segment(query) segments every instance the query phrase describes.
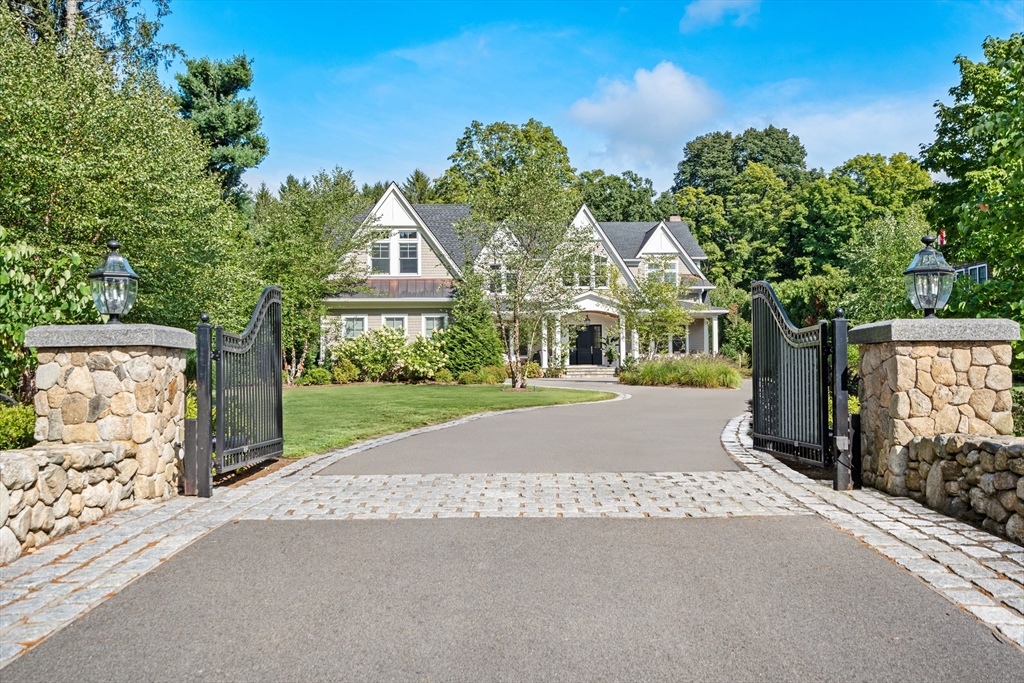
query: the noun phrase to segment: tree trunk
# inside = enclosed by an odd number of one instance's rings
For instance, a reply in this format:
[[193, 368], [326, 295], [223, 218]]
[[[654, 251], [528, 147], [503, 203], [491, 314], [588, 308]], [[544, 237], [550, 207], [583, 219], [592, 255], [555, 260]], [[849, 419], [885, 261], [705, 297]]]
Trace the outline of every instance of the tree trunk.
[[65, 32], [70, 36], [74, 34], [77, 19], [79, 14], [79, 0], [66, 0], [65, 19]]

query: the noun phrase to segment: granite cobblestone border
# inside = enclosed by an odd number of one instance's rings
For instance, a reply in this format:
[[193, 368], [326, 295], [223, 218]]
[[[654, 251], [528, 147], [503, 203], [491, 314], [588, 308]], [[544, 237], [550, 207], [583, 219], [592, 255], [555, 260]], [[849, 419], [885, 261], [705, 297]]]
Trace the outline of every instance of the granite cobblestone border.
[[971, 613], [1005, 639], [1024, 649], [1024, 547], [932, 510], [909, 498], [893, 496], [868, 488], [851, 491], [836, 491], [795, 471], [768, 454], [755, 451], [750, 436], [750, 413], [731, 420], [722, 437], [723, 445], [734, 459], [840, 529], [849, 533], [919, 578], [954, 604]]

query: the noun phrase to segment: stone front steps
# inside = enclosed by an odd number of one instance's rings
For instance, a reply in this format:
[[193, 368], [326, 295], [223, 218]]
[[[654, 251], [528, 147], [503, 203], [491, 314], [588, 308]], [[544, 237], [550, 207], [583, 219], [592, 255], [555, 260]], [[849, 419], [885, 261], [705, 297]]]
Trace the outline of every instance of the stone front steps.
[[595, 377], [615, 379], [615, 368], [595, 365], [576, 365], [566, 367], [565, 378], [597, 378]]

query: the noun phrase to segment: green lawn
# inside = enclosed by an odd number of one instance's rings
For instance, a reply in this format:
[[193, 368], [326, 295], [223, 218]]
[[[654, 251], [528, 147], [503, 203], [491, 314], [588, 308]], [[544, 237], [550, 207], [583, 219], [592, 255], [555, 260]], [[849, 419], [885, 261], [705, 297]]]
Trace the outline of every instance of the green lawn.
[[283, 398], [285, 457], [297, 457], [324, 452], [349, 445], [355, 442], [437, 423], [476, 413], [514, 408], [586, 402], [612, 398], [614, 394], [606, 392], [545, 388], [532, 392], [504, 392], [502, 386], [486, 385], [446, 385], [360, 384], [286, 389]]

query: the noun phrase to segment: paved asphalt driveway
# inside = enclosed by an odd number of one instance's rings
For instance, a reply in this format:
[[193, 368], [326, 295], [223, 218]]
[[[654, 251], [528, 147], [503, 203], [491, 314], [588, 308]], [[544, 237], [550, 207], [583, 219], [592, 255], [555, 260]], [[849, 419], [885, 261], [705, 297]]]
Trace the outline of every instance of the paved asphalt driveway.
[[814, 516], [691, 520], [495, 519], [322, 522], [243, 522], [223, 526], [5, 668], [2, 681], [364, 681], [533, 681], [760, 680], [941, 681], [1024, 680], [1024, 657], [971, 617], [883, 558]]
[[[718, 441], [727, 421], [744, 410], [748, 392], [629, 388], [632, 399], [601, 404], [548, 408], [481, 419], [385, 444], [344, 458], [324, 456], [327, 466], [300, 463], [236, 490], [207, 533], [0, 670], [2, 683], [49, 681], [616, 681], [679, 680], [750, 681], [1024, 681], [1024, 653], [916, 577], [812, 511], [824, 502], [800, 487], [769, 483], [782, 478], [738, 470]], [[513, 501], [554, 496], [579, 497], [584, 508], [599, 510], [587, 495], [626, 503], [638, 518], [550, 517], [552, 510], [474, 513], [472, 504], [434, 519], [409, 519], [400, 505], [421, 478], [385, 474], [451, 473], [436, 485], [449, 497], [488, 495], [488, 479], [458, 473], [676, 472], [681, 474], [592, 479], [571, 474], [524, 476], [525, 493], [507, 492]], [[305, 518], [333, 514], [317, 506], [334, 496], [339, 506], [359, 487], [368, 503], [351, 508], [396, 519]], [[635, 510], [650, 509], [652, 492], [681, 503], [705, 518], [644, 518]], [[774, 510], [725, 503], [752, 480], [771, 492]], [[166, 523], [194, 514], [202, 525], [201, 503]], [[864, 532], [876, 539], [885, 532], [873, 526]], [[379, 513], [386, 498], [395, 512]]]
[[536, 383], [629, 393], [633, 397], [625, 401], [573, 405], [520, 412], [476, 421], [407, 438], [344, 459], [320, 472], [326, 475], [527, 472], [641, 472], [732, 471], [740, 469], [720, 446], [720, 435], [728, 420], [745, 411], [752, 391], [748, 381], [741, 390], [709, 390], [626, 386], [592, 381], [551, 380]]

